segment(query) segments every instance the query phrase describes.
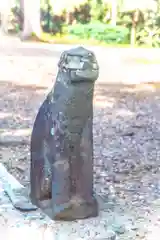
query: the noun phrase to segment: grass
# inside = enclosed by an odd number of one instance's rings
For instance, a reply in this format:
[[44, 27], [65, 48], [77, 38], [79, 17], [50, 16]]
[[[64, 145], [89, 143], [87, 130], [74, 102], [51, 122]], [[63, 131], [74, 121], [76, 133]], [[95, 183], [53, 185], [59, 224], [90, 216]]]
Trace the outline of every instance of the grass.
[[137, 46], [139, 45], [131, 46], [128, 42], [127, 44], [109, 43], [104, 42], [92, 39], [81, 39], [75, 36], [71, 35], [51, 35], [53, 34], [43, 32], [41, 35], [41, 37], [39, 38], [33, 34], [29, 39], [26, 39], [26, 41], [33, 41], [46, 43], [53, 44], [62, 44], [75, 45], [80, 44], [78, 45], [83, 45], [100, 46], [110, 48], [114, 47], [119, 48], [132, 48], [130, 47], [139, 48], [144, 48], [148, 49], [153, 47], [146, 45]]
[[[54, 44], [68, 44], [72, 45], [76, 44], [91, 45], [96, 46], [111, 47], [128, 48], [134, 47], [128, 43], [124, 44], [112, 43], [108, 43], [92, 39], [81, 39], [75, 36], [71, 35], [52, 35], [48, 33], [43, 32], [41, 36], [40, 41], [43, 42]], [[153, 48], [149, 45], [140, 45], [142, 46], [135, 45], [134, 48], [147, 48], [145, 49]]]
[[160, 57], [159, 59], [155, 59], [143, 58], [136, 58], [133, 60], [137, 63], [142, 64], [160, 64]]
[[39, 40], [34, 34], [29, 40], [43, 42], [53, 44], [66, 44], [73, 45], [78, 44], [98, 46], [109, 47], [114, 47], [129, 48], [130, 46], [130, 44], [110, 44], [103, 42], [92, 39], [79, 39], [78, 37], [71, 35], [52, 35], [48, 33], [45, 33], [43, 32]]

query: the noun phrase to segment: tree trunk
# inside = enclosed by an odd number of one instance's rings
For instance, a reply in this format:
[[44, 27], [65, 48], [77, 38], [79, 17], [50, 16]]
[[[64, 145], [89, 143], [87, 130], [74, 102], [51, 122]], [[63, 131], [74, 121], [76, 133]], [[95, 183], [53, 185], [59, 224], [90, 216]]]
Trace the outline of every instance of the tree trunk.
[[135, 47], [136, 41], [136, 25], [134, 24], [132, 24], [131, 33], [131, 35], [130, 38], [131, 36], [130, 43], [133, 47], [134, 45]]
[[23, 30], [24, 22], [24, 0], [19, 0], [20, 8], [20, 16], [18, 20], [19, 20], [20, 30], [22, 31]]
[[117, 0], [112, 0], [111, 9], [111, 25], [116, 26], [117, 18], [117, 6], [118, 8], [117, 4]]
[[24, 19], [23, 28], [22, 37], [21, 35], [22, 40], [24, 40], [28, 39], [34, 35], [35, 36], [38, 38], [40, 38], [41, 33], [40, 16], [40, 0], [23, 0], [23, 5], [21, 2], [21, 6], [23, 6], [24, 12]]
[[157, 0], [157, 12], [159, 16], [160, 13], [160, 0]]
[[0, 1], [0, 13], [1, 23], [0, 30], [2, 34], [7, 34], [8, 32], [8, 28], [9, 18], [11, 7], [11, 2], [10, 0], [6, 0], [4, 1]]

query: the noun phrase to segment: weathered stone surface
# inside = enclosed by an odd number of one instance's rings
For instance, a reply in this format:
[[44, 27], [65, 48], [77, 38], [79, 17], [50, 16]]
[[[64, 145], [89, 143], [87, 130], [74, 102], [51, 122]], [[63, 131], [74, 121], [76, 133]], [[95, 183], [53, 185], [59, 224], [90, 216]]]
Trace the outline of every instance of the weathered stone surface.
[[92, 105], [94, 84], [98, 77], [99, 73], [99, 69], [94, 53], [85, 49], [80, 47], [63, 52], [58, 65], [59, 69], [55, 85], [40, 108], [34, 124], [31, 140], [31, 173], [30, 177], [31, 183], [31, 198], [33, 203], [41, 207], [41, 201], [52, 198], [53, 216], [54, 219], [72, 220], [97, 216], [98, 212], [98, 206], [93, 194], [93, 137], [92, 132], [93, 110], [93, 103]]

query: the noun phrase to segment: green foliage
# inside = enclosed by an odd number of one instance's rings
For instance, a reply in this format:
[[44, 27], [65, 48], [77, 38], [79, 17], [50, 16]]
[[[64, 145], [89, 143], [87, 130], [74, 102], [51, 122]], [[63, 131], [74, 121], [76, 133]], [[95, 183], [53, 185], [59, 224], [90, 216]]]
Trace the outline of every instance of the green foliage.
[[52, 20], [52, 17], [51, 8], [50, 4], [41, 3], [41, 23], [42, 27], [45, 32], [50, 32], [52, 28], [51, 24]]
[[143, 29], [139, 29], [141, 30], [137, 33], [137, 41], [138, 45], [146, 45], [154, 47], [160, 47], [160, 29], [158, 27], [154, 27], [151, 32], [151, 29], [147, 26], [146, 25]]
[[144, 44], [147, 45], [154, 47], [160, 47], [160, 27], [159, 29], [160, 23], [160, 17], [155, 14], [155, 13], [151, 11], [146, 11], [144, 15], [145, 16], [145, 20], [144, 24], [140, 26], [137, 30], [137, 43], [140, 45]]
[[89, 0], [89, 3], [91, 11], [91, 20], [94, 21], [99, 21], [103, 22], [106, 16], [106, 14], [109, 9], [109, 5], [107, 4], [102, 0]]
[[[97, 0], [72, 1], [73, 3], [73, 8], [72, 5], [71, 0], [70, 1], [70, 11], [66, 8], [58, 15], [54, 13], [54, 1], [48, 0], [41, 0], [41, 24], [43, 31], [53, 35], [58, 35], [60, 36], [66, 34], [77, 37], [80, 39], [93, 40], [109, 43], [122, 44], [129, 43], [130, 36], [132, 25], [132, 16], [134, 9], [123, 12], [121, 12], [123, 3], [123, 0], [118, 0], [118, 19], [116, 27], [106, 24], [110, 19], [111, 1]], [[160, 14], [160, 0], [156, 0], [159, 4], [158, 7], [158, 14], [151, 11], [145, 11], [141, 13], [140, 20], [136, 28], [136, 41], [138, 45], [147, 45], [155, 47], [160, 47], [160, 16], [157, 15]], [[17, 6], [12, 9], [13, 16], [11, 20], [11, 24], [16, 32], [23, 30], [23, 15], [20, 9], [20, 1], [16, 0]], [[62, 0], [56, 0], [57, 2]]]
[[23, 27], [23, 15], [21, 10], [20, 9], [20, 5], [18, 4], [13, 8], [11, 10], [12, 16], [11, 20], [11, 24], [13, 28], [14, 31], [17, 32], [21, 31]]
[[96, 40], [101, 41], [108, 43], [128, 43], [129, 36], [129, 32], [128, 29], [122, 26], [118, 26], [114, 27], [100, 22], [93, 22], [95, 23], [84, 24], [86, 25], [79, 24], [73, 25], [69, 27], [68, 26], [68, 30], [69, 34], [73, 35], [79, 38]]
[[59, 16], [53, 14], [50, 5], [47, 5], [49, 6], [45, 9], [41, 8], [41, 25], [44, 32], [46, 32], [54, 34], [61, 33], [62, 35], [63, 30], [63, 26], [65, 22], [65, 17], [63, 15]]
[[[132, 20], [133, 14], [135, 11], [136, 10], [133, 10], [129, 11], [123, 12], [119, 14], [119, 21], [118, 19], [117, 24], [125, 26], [130, 29], [132, 26]], [[140, 13], [138, 25], [140, 25], [144, 24], [144, 15], [142, 11], [140, 11]]]
[[90, 22], [91, 18], [90, 11], [91, 9], [89, 3], [86, 2], [86, 3], [81, 4], [77, 7], [76, 7], [71, 11], [68, 12], [67, 9], [64, 9], [60, 15], [54, 15], [52, 7], [49, 5], [50, 4], [41, 6], [41, 17], [42, 27], [45, 32], [49, 32], [53, 34], [55, 34], [60, 33], [60, 34], [64, 33], [65, 29], [65, 27], [67, 24], [71, 24], [74, 22], [76, 22], [84, 24]]
[[87, 2], [85, 3], [78, 6], [80, 7], [75, 8], [73, 12], [73, 16], [75, 21], [79, 23], [85, 24], [90, 22], [91, 20], [91, 4], [90, 6], [89, 2]]
[[[160, 16], [156, 16], [158, 15], [154, 12], [150, 10], [146, 10], [146, 11], [140, 13], [140, 18], [136, 28], [136, 43], [139, 45], [146, 45], [154, 47], [160, 47], [160, 28], [159, 30], [160, 22]], [[132, 23], [132, 15], [134, 11], [132, 10], [133, 11], [124, 12], [119, 15], [119, 19], [118, 24], [125, 26], [131, 31]]]

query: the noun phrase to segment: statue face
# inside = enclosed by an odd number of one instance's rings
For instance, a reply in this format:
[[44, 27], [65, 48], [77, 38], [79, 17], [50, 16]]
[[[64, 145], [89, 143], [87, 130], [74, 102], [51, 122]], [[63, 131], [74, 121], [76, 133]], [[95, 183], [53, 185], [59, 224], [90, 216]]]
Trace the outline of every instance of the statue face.
[[64, 68], [65, 70], [69, 70], [71, 75], [71, 81], [75, 82], [80, 81], [93, 81], [97, 80], [99, 73], [99, 67], [96, 59], [94, 54], [91, 52], [81, 47], [79, 48], [71, 49], [70, 51], [66, 52], [63, 53], [60, 60], [59, 65], [60, 68]]

